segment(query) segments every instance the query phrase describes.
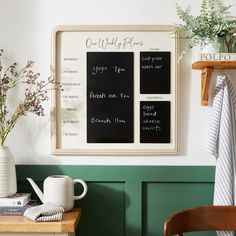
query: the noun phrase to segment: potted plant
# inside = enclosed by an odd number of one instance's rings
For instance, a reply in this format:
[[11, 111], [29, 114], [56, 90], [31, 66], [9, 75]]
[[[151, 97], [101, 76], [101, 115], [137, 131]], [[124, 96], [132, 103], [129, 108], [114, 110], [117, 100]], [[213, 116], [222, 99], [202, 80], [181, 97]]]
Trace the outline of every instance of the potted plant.
[[[191, 15], [189, 9], [184, 10], [176, 3], [177, 16], [181, 19], [183, 23], [176, 25], [177, 31], [181, 38], [189, 39], [184, 51], [180, 54], [180, 60], [189, 48], [190, 49], [198, 45], [206, 46], [207, 45], [212, 44], [214, 48], [220, 52], [229, 52], [229, 42], [231, 37], [232, 37], [236, 27], [236, 21], [234, 17], [227, 16], [228, 12], [232, 5], [225, 6], [223, 2], [218, 0], [202, 0], [200, 10], [200, 14], [197, 16]], [[183, 32], [187, 35], [183, 36]]]
[[[18, 69], [18, 63], [13, 63], [3, 71], [3, 67], [1, 63], [2, 56], [4, 51], [0, 48], [0, 197], [4, 197], [12, 195], [16, 192], [16, 179], [14, 159], [8, 147], [4, 145], [7, 137], [14, 127], [19, 118], [28, 114], [29, 113], [33, 113], [39, 116], [44, 116], [44, 110], [42, 104], [43, 102], [48, 100], [47, 91], [54, 89], [60, 89], [60, 84], [56, 83], [50, 76], [47, 81], [45, 81], [40, 79], [40, 74], [33, 71], [34, 61], [28, 61], [24, 67]], [[18, 104], [12, 109], [8, 109], [8, 99], [11, 95], [15, 96], [15, 93], [9, 92], [18, 88], [17, 92], [22, 91], [23, 93], [19, 100]]]

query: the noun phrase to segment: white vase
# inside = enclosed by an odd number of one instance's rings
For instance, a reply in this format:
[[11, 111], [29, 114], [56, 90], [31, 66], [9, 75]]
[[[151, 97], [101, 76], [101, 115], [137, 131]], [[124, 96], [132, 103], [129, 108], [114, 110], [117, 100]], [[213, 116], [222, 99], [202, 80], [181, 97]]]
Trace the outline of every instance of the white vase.
[[226, 44], [225, 39], [221, 37], [217, 37], [219, 38], [213, 43], [211, 40], [207, 39], [201, 41], [200, 46], [199, 44], [200, 50], [199, 48], [200, 53], [226, 53], [228, 52], [228, 48]]
[[6, 197], [11, 196], [17, 192], [17, 183], [16, 179], [15, 162], [14, 157], [7, 146], [1, 146], [0, 149], [0, 197]]
[[220, 45], [219, 44], [213, 45], [213, 43], [208, 39], [204, 39], [206, 40], [202, 40], [200, 44], [200, 53], [218, 53], [220, 48]]

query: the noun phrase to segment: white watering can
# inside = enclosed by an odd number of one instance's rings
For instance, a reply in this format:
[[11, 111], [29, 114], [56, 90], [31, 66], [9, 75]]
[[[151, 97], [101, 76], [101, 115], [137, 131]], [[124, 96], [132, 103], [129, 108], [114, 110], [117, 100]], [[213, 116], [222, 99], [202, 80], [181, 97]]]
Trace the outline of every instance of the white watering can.
[[[87, 186], [85, 182], [83, 180], [79, 179], [72, 179], [68, 176], [64, 175], [54, 175], [46, 178], [43, 185], [44, 190], [44, 194], [37, 185], [31, 178], [27, 178], [36, 193], [41, 201], [44, 203], [48, 202], [53, 204], [62, 206], [64, 209], [64, 211], [68, 211], [72, 209], [74, 206], [74, 200], [78, 200], [83, 198], [86, 195], [87, 191]], [[78, 196], [74, 196], [74, 185], [75, 183], [79, 183], [83, 186], [83, 190], [82, 194]]]

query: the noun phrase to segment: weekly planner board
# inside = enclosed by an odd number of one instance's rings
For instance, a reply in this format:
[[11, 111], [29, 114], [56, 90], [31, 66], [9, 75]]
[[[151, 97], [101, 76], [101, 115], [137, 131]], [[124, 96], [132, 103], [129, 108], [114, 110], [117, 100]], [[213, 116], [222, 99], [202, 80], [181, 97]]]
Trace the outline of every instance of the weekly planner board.
[[52, 65], [56, 81], [61, 83], [63, 91], [58, 91], [53, 93], [52, 130], [53, 153], [64, 155], [151, 155], [178, 153], [178, 68], [177, 60], [178, 48], [177, 39], [174, 27], [170, 26], [59, 26], [53, 30], [53, 48]]

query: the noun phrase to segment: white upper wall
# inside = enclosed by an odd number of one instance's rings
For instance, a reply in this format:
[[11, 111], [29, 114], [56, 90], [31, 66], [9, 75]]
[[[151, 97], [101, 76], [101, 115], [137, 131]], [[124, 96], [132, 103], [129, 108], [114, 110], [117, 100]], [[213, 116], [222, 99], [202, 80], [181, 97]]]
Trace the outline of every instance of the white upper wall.
[[[16, 61], [24, 64], [29, 58], [36, 62], [36, 70], [41, 72], [42, 78], [46, 77], [50, 74], [51, 46], [51, 32], [53, 27], [57, 25], [147, 25], [154, 24], [165, 25], [179, 23], [175, 8], [175, 2], [185, 8], [190, 6], [193, 13], [198, 13], [200, 5], [200, 1], [190, 0], [183, 0], [179, 1], [169, 0], [162, 1], [156, 0], [121, 0], [117, 1], [107, 0], [87, 0], [85, 1], [76, 0], [0, 0], [0, 48], [6, 49], [6, 60], [10, 62]], [[200, 71], [195, 71], [191, 69], [192, 54], [188, 52], [188, 55], [182, 60], [180, 68], [180, 116], [179, 121], [180, 133], [180, 154], [176, 156], [117, 156], [55, 156], [51, 155], [50, 121], [50, 102], [45, 105], [45, 117], [37, 117], [34, 115], [29, 115], [20, 119], [7, 139], [7, 145], [9, 145], [15, 157], [17, 164], [63, 164], [100, 165], [215, 165], [215, 160], [206, 151], [208, 129], [211, 111], [211, 107], [205, 107], [200, 105]], [[228, 73], [232, 78], [236, 76], [235, 72], [229, 70]], [[236, 1], [229, 0], [225, 2], [234, 5]], [[231, 12], [236, 16], [236, 7], [233, 7]], [[220, 72], [214, 72], [214, 77]], [[182, 41], [181, 45], [183, 48], [184, 44]]]

